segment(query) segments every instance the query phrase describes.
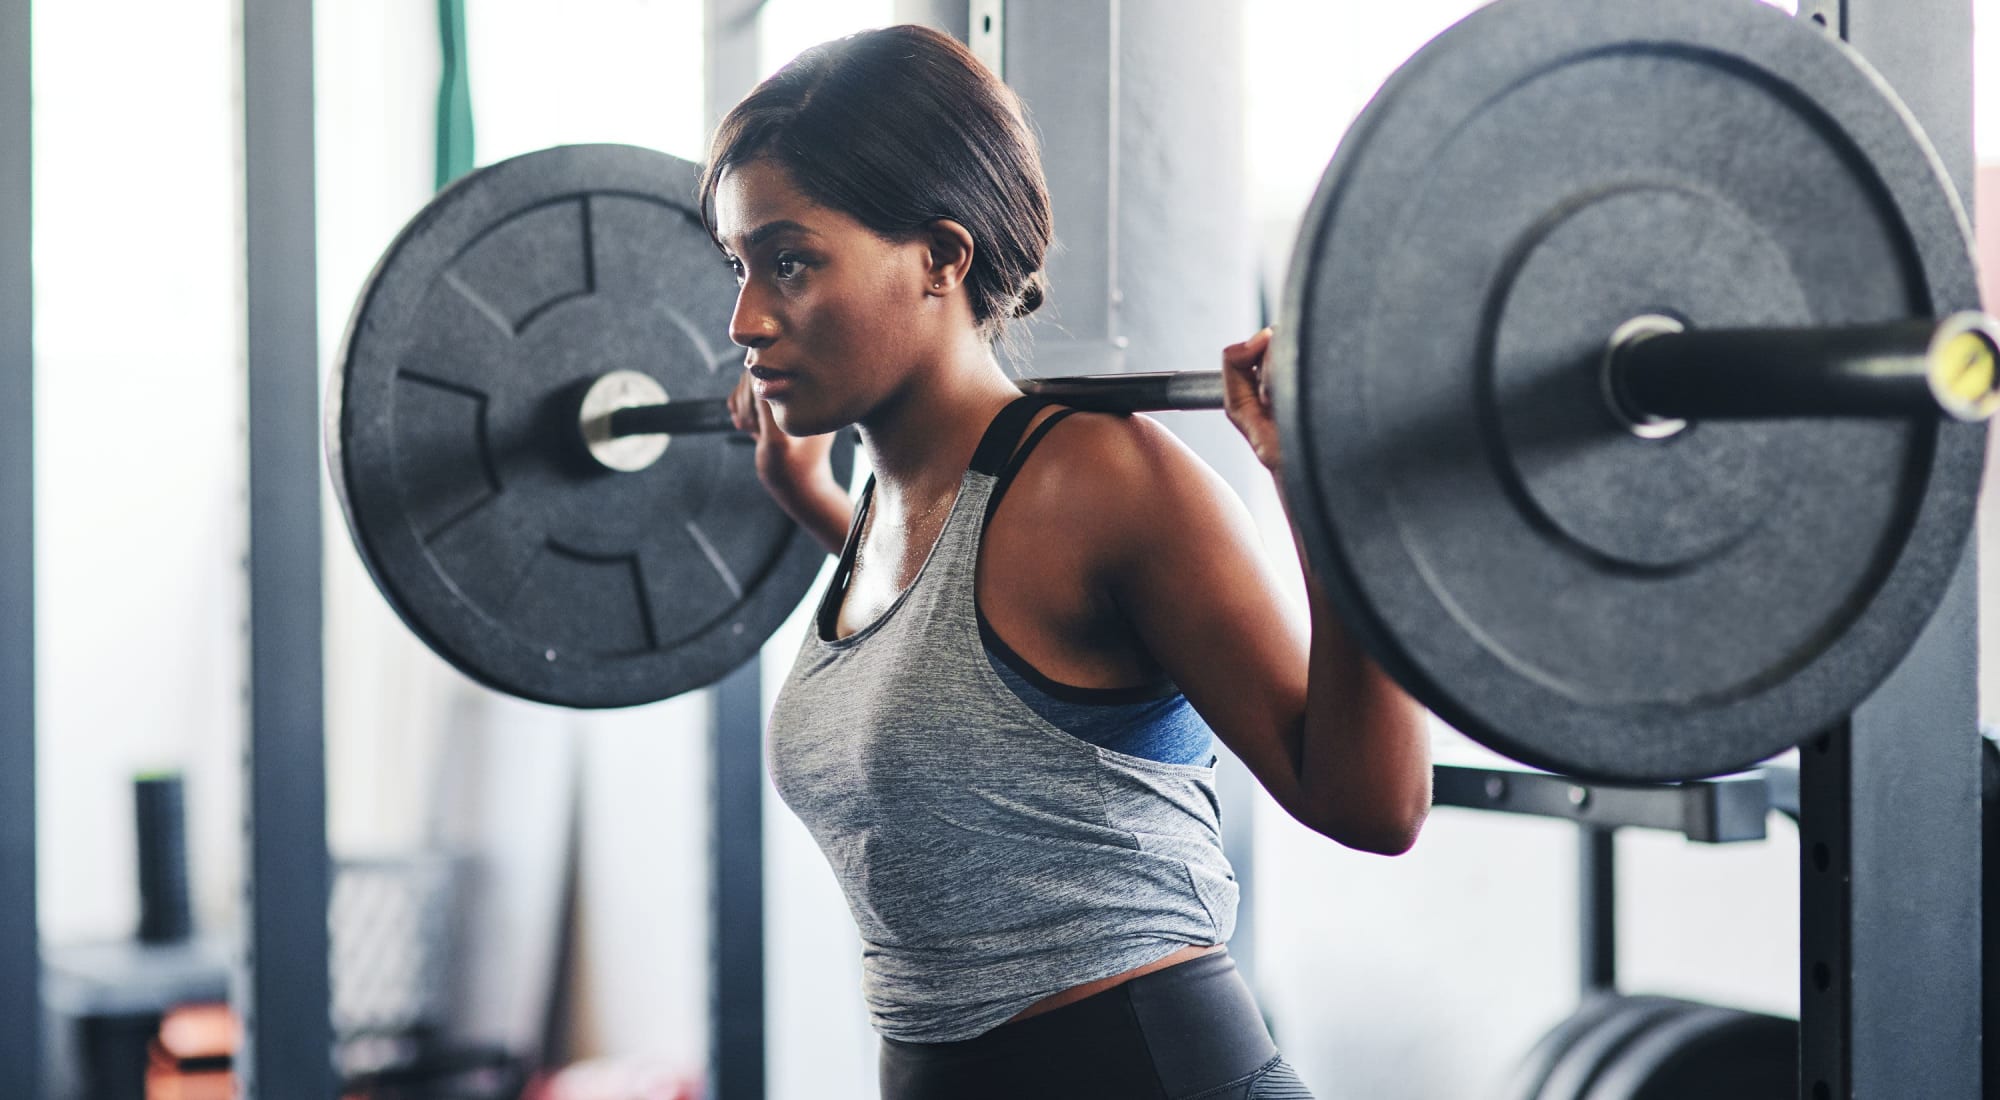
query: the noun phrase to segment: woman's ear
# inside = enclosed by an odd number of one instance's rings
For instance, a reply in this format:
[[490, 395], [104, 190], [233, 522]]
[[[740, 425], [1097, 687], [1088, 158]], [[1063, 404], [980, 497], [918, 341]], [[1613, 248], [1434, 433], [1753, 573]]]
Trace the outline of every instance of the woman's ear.
[[959, 223], [950, 219], [935, 219], [923, 229], [927, 246], [927, 277], [929, 293], [940, 295], [950, 294], [963, 284], [968, 276], [974, 253], [974, 242], [968, 231]]

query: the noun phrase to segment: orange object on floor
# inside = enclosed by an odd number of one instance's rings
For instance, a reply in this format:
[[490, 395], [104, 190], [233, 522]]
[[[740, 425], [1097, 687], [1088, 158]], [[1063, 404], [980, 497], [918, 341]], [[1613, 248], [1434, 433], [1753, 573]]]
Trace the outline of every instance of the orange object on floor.
[[236, 1093], [231, 1061], [240, 1043], [240, 1026], [234, 1014], [226, 1004], [197, 1004], [172, 1009], [162, 1020], [158, 1033], [149, 1045], [145, 1100], [234, 1100]]
[[700, 1073], [654, 1060], [606, 1058], [571, 1064], [532, 1083], [523, 1095], [523, 1100], [699, 1100], [704, 1094]]

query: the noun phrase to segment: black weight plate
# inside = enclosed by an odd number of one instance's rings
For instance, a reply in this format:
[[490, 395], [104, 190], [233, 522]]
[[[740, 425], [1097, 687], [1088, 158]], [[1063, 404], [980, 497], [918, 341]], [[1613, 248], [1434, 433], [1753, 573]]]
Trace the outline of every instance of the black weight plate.
[[1792, 1100], [1799, 1096], [1799, 1026], [1794, 1020], [1710, 1006], [1700, 1006], [1658, 1022], [1631, 1040], [1606, 1064], [1582, 1100]]
[[1625, 1009], [1632, 999], [1611, 992], [1589, 996], [1578, 1008], [1549, 1028], [1515, 1067], [1505, 1083], [1493, 1093], [1494, 1100], [1539, 1100], [1550, 1075], [1578, 1038], [1590, 1031], [1611, 1014]]
[[[581, 447], [575, 415], [583, 388], [608, 370], [636, 370], [654, 377], [672, 399], [723, 397], [735, 382], [740, 353], [727, 339], [735, 279], [698, 221], [695, 166], [664, 154], [627, 146], [588, 145], [535, 152], [476, 171], [436, 197], [391, 245], [363, 290], [328, 389], [328, 464], [357, 548], [390, 604], [426, 643], [470, 677], [512, 695], [572, 707], [617, 707], [654, 701], [712, 682], [750, 658], [800, 601], [824, 562], [824, 552], [777, 508], [758, 482], [749, 453], [720, 435], [676, 435], [659, 461], [641, 472], [613, 473], [593, 465]], [[852, 442], [843, 438], [833, 454], [838, 478], [851, 472]]]
[[1433, 40], [1387, 83], [1342, 141], [1301, 228], [1273, 363], [1288, 482], [1316, 567], [1350, 627], [1391, 674], [1443, 718], [1499, 752], [1554, 771], [1630, 781], [1693, 778], [1741, 769], [1822, 730], [1856, 706], [1899, 662], [1940, 600], [1971, 524], [1984, 443], [1983, 427], [1890, 420], [1705, 422], [1666, 440], [1642, 440], [1616, 423], [1599, 391], [1598, 362], [1613, 330], [1637, 314], [1665, 314], [1704, 328], [1862, 324], [1978, 307], [1966, 219], [1930, 147], [1883, 82], [1833, 37], [1752, 0], [1687, 0], [1670, 4], [1499, 0]]
[[1578, 1033], [1560, 1057], [1555, 1060], [1535, 1097], [1539, 1100], [1583, 1100], [1605, 1070], [1614, 1063], [1624, 1049], [1652, 1029], [1701, 1007], [1690, 1002], [1655, 996], [1622, 997], [1591, 1026]]

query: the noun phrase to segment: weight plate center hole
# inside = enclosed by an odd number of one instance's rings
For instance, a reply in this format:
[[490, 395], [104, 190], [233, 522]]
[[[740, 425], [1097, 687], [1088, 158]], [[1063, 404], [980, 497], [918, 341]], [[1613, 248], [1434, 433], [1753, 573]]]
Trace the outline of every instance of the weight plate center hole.
[[1613, 417], [1636, 437], [1649, 440], [1662, 440], [1681, 434], [1689, 425], [1687, 420], [1654, 416], [1635, 409], [1625, 395], [1618, 376], [1618, 360], [1625, 350], [1651, 337], [1685, 331], [1685, 326], [1675, 318], [1660, 314], [1641, 314], [1622, 323], [1612, 333], [1600, 362], [1600, 388]]

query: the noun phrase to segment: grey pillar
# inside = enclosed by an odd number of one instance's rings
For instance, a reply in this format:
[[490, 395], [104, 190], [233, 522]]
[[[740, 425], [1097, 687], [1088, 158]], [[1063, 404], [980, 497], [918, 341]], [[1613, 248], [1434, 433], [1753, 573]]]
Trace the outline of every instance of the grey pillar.
[[34, 1097], [40, 1093], [40, 973], [38, 952], [35, 771], [33, 457], [33, 365], [31, 261], [31, 115], [30, 0], [0, 0], [0, 149], [10, 152], [0, 159], [0, 1096]]
[[[1977, 728], [1975, 547], [1970, 549], [1940, 611], [1898, 671], [1853, 717], [1848, 727], [1803, 750], [1801, 768], [1801, 1018], [1804, 1026], [1802, 1090], [1809, 1098], [1974, 1097], [1981, 1096], [1981, 747]], [[1924, 126], [1962, 197], [1973, 196], [1971, 0], [1807, 0], [1800, 13], [1845, 36], [1892, 85]]]
[[706, 130], [711, 134], [726, 112], [754, 86], [759, 76], [759, 48], [758, 15], [763, 5], [761, 0], [704, 0]]
[[311, 0], [246, 0], [242, 6], [248, 402], [250, 675], [245, 837], [247, 846], [244, 964], [237, 1000], [246, 1024], [246, 1055], [238, 1063], [245, 1096], [255, 1100], [331, 1100], [337, 1090], [332, 1065], [328, 952], [329, 857], [327, 848], [323, 712], [321, 554], [313, 98], [313, 10]]
[[969, 12], [967, 0], [894, 0], [893, 22], [925, 25], [947, 33], [963, 42], [967, 40], [969, 28]]
[[[1026, 327], [1031, 342], [1017, 369], [1031, 375], [1218, 369], [1221, 347], [1249, 336], [1258, 323], [1257, 284], [1244, 166], [1243, 15], [1240, 5], [1189, 0], [1077, 4], [1066, 0], [977, 0], [970, 6], [1001, 21], [1003, 76], [1023, 99], [1042, 141], [1059, 245], [1047, 264], [1051, 296]], [[1254, 974], [1254, 850], [1249, 809], [1256, 795], [1255, 780], [1223, 749], [1218, 781], [1224, 808], [1224, 841], [1243, 888], [1233, 952], [1246, 973]], [[1268, 477], [1222, 416], [1208, 413], [1160, 416], [1240, 492]]]
[[[709, 827], [710, 901], [709, 975], [710, 1026], [708, 1095], [718, 1100], [760, 1100], [766, 1092], [762, 801], [764, 782], [762, 755], [763, 715], [759, 659], [754, 658], [719, 684], [712, 695], [713, 717], [710, 742]], [[754, 0], [706, 0], [706, 116], [711, 133], [729, 108], [753, 87], [758, 77], [758, 12], [762, 6]]]

